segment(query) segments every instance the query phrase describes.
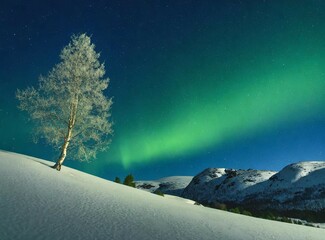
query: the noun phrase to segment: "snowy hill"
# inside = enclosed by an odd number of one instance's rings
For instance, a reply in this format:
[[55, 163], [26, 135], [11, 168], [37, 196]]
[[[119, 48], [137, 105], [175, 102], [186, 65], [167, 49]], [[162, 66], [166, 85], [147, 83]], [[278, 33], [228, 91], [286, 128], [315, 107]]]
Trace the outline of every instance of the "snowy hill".
[[[319, 211], [325, 209], [325, 162], [317, 162], [302, 162], [289, 165], [276, 174], [272, 176], [269, 180], [262, 184], [254, 186], [245, 201], [253, 203], [264, 203], [265, 207], [270, 207], [270, 205], [281, 210], [290, 210], [294, 209]], [[265, 204], [265, 199], [272, 200], [267, 204]]]
[[207, 169], [195, 176], [189, 185], [183, 192], [182, 196], [202, 203], [226, 202], [235, 203], [246, 205], [252, 205], [256, 208], [269, 208], [279, 210], [308, 210], [317, 211], [325, 209], [325, 162], [303, 162], [289, 165], [279, 172], [252, 170], [238, 170], [214, 168]]
[[176, 197], [166, 198], [115, 183], [66, 167], [59, 172], [49, 168], [50, 162], [22, 155], [1, 151], [0, 156], [0, 240], [15, 239], [114, 239], [119, 240], [130, 239], [134, 240], [157, 239], [221, 239], [225, 240], [274, 239], [290, 239], [294, 240], [307, 239], [319, 240], [324, 239], [325, 230], [309, 227], [264, 220], [188, 204]]
[[152, 192], [159, 190], [165, 194], [168, 194], [177, 196], [181, 196], [181, 195], [183, 191], [188, 185], [191, 181], [193, 177], [191, 176], [173, 176], [169, 177], [163, 178], [157, 180], [147, 181], [136, 181], [136, 186], [139, 190], [140, 189], [147, 191]]
[[220, 168], [208, 168], [194, 177], [190, 184], [185, 189], [182, 195], [184, 197], [195, 200], [201, 203], [208, 203], [217, 201], [221, 202], [226, 201], [239, 201], [245, 198], [245, 190], [252, 186], [256, 184], [264, 181], [270, 178], [276, 172], [268, 171], [246, 170], [236, 170]]

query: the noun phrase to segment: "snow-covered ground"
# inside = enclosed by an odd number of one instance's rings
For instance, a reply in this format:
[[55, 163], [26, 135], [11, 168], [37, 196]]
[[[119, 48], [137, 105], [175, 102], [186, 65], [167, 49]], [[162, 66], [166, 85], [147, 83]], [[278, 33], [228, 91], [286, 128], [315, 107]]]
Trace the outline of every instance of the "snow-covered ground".
[[185, 200], [175, 197], [163, 197], [118, 184], [66, 167], [59, 172], [49, 168], [50, 162], [23, 155], [1, 151], [0, 158], [0, 240], [15, 239], [102, 239], [119, 240], [130, 239], [135, 240], [156, 239], [201, 239], [244, 240], [257, 239], [266, 240], [273, 239], [312, 240], [324, 240], [325, 230], [297, 225], [259, 219], [189, 204]]

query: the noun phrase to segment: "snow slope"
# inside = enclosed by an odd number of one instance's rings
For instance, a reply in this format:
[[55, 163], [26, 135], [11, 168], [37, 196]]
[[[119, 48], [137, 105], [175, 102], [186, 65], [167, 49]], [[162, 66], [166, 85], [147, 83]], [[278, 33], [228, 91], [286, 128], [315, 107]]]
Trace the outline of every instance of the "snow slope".
[[50, 162], [27, 156], [1, 151], [0, 158], [0, 240], [15, 239], [114, 239], [119, 240], [130, 239], [134, 240], [157, 239], [219, 239], [228, 240], [233, 239], [240, 240], [261, 239], [266, 240], [270, 239], [319, 240], [324, 239], [325, 230], [321, 229], [259, 219], [188, 204], [175, 198], [166, 198], [115, 183], [72, 169], [65, 167], [59, 172], [49, 168]]
[[167, 177], [156, 180], [146, 181], [136, 181], [136, 186], [139, 190], [140, 189], [147, 191], [152, 192], [159, 190], [165, 194], [168, 194], [177, 196], [181, 196], [181, 195], [183, 191], [188, 185], [191, 181], [193, 177], [191, 176], [170, 176], [172, 177]]

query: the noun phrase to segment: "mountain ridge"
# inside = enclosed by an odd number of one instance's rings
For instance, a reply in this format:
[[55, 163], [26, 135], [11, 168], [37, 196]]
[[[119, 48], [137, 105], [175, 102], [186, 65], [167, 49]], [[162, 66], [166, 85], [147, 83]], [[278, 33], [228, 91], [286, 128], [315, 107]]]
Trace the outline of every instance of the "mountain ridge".
[[294, 163], [284, 167], [280, 172], [256, 170], [239, 170], [219, 168], [208, 168], [196, 175], [190, 183], [184, 190], [181, 196], [187, 198], [206, 204], [212, 204], [218, 202], [224, 202], [245, 205], [255, 205], [256, 208], [265, 209], [267, 208], [279, 210], [302, 210], [321, 211], [325, 209], [325, 161], [303, 161], [305, 162]]

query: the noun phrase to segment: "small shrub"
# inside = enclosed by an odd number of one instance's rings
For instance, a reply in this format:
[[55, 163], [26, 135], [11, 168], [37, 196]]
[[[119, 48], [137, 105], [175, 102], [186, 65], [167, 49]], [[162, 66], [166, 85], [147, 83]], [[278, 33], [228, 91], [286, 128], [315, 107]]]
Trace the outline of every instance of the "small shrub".
[[164, 196], [164, 193], [158, 189], [153, 192], [153, 193], [160, 196]]
[[115, 177], [115, 178], [114, 182], [117, 183], [121, 183], [121, 181], [119, 177]]
[[272, 212], [268, 211], [266, 213], [262, 214], [262, 216], [260, 217], [270, 220], [276, 220], [276, 218]]
[[239, 208], [237, 207], [235, 208], [233, 208], [229, 210], [231, 212], [240, 214], [241, 213]]
[[221, 210], [227, 211], [227, 207], [226, 204], [217, 202], [213, 203], [212, 202], [211, 207], [214, 208]]
[[246, 210], [243, 210], [242, 213], [243, 215], [252, 216], [252, 213]]
[[310, 223], [306, 223], [305, 226], [316, 227], [314, 225]]
[[292, 223], [292, 220], [286, 217], [284, 217], [280, 218], [280, 220], [281, 222]]

